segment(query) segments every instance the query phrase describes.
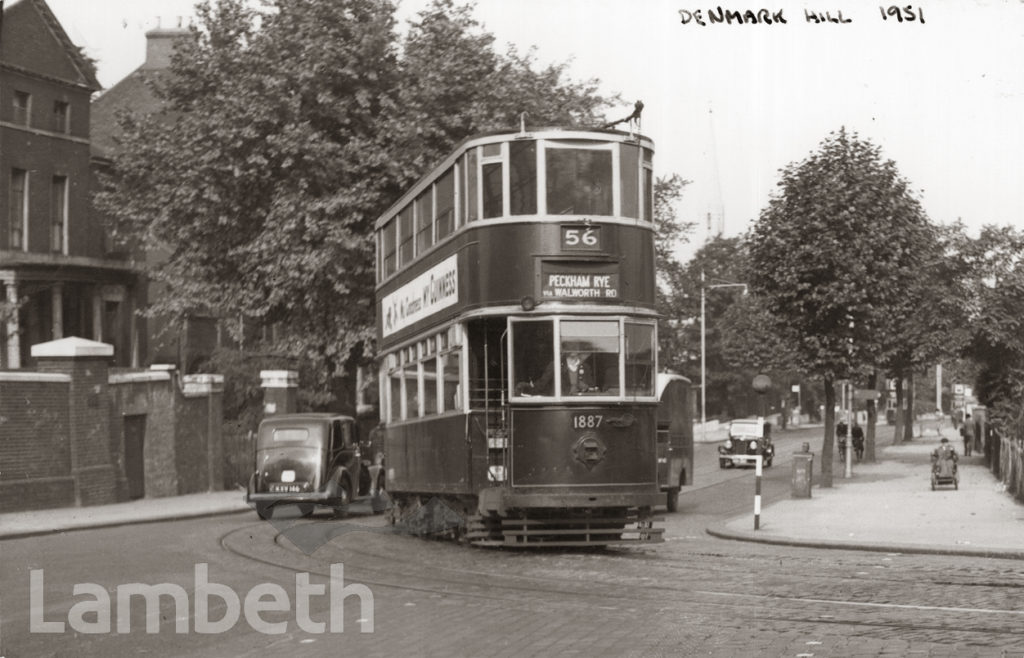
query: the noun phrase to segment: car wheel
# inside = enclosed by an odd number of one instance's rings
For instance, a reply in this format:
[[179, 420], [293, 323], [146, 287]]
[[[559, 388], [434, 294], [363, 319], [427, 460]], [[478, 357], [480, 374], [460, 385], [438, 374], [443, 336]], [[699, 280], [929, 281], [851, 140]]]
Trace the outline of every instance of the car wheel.
[[351, 493], [351, 484], [347, 478], [343, 478], [340, 484], [338, 492], [338, 500], [333, 508], [334, 518], [342, 518], [347, 516], [350, 502], [352, 498]]
[[256, 512], [260, 519], [267, 520], [271, 519], [273, 516], [273, 505], [266, 503], [256, 503]]
[[667, 491], [666, 507], [668, 512], [677, 512], [678, 509], [679, 489], [674, 488]]
[[298, 507], [299, 514], [301, 518], [305, 518], [311, 516], [315, 508], [315, 505], [306, 503], [307, 504], [299, 504]]

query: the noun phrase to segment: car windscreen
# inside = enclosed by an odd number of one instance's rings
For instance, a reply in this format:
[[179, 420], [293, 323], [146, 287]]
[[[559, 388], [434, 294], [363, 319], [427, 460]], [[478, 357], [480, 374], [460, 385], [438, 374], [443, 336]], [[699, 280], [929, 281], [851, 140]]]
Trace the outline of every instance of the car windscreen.
[[733, 437], [751, 437], [760, 438], [763, 436], [762, 431], [762, 426], [758, 423], [738, 423], [734, 422], [730, 426], [729, 434]]
[[262, 448], [295, 446], [320, 448], [324, 443], [324, 429], [319, 426], [271, 426], [261, 428], [259, 435], [259, 443]]

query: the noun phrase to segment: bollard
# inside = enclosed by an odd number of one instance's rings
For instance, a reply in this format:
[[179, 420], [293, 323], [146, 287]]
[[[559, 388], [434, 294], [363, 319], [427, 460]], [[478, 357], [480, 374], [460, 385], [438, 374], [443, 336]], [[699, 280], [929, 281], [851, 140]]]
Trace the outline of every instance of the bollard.
[[794, 453], [792, 464], [792, 480], [791, 497], [796, 498], [811, 498], [811, 488], [813, 472], [813, 460], [814, 454], [809, 451], [809, 443], [804, 443], [801, 452]]

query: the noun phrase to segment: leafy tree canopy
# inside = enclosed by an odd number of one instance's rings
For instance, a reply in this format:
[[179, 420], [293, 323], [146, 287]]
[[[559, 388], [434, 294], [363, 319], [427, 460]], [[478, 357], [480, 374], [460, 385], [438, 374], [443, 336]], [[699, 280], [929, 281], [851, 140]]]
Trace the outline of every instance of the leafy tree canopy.
[[894, 311], [905, 319], [907, 282], [915, 280], [918, 266], [916, 257], [933, 239], [932, 229], [919, 204], [893, 162], [882, 160], [879, 148], [842, 128], [828, 137], [805, 161], [784, 168], [778, 191], [755, 224], [748, 239], [752, 268], [757, 274], [750, 283], [777, 321], [779, 332], [789, 336], [809, 369], [836, 378], [851, 376], [866, 365], [875, 365], [892, 345], [885, 331], [890, 327]]

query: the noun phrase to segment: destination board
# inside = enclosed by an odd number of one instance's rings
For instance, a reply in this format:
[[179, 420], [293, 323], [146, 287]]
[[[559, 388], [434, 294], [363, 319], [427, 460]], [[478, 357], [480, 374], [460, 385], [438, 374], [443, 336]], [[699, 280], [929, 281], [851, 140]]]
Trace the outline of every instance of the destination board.
[[583, 263], [563, 263], [543, 262], [541, 269], [541, 297], [567, 299], [602, 301], [616, 300], [620, 297], [619, 276], [616, 265]]

